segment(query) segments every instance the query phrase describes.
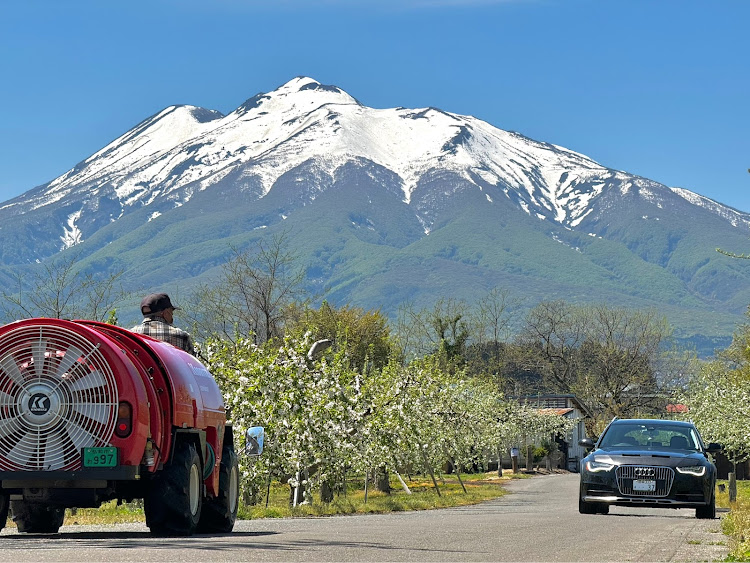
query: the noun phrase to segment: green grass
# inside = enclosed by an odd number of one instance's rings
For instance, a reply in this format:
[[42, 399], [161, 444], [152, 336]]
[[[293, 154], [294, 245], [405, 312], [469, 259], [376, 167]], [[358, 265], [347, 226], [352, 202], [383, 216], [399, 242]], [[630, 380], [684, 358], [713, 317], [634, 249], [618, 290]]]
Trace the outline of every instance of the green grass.
[[76, 509], [74, 513], [71, 509], [66, 510], [64, 525], [82, 525], [105, 524], [115, 524], [137, 522], [145, 522], [145, 518], [142, 506], [142, 501], [138, 501], [131, 503], [126, 503], [118, 506], [115, 500], [102, 505], [97, 509], [90, 508], [84, 509]]
[[[453, 507], [474, 504], [507, 494], [501, 485], [511, 479], [528, 478], [524, 474], [512, 475], [507, 472], [503, 478], [498, 478], [495, 472], [483, 474], [460, 475], [468, 491], [464, 492], [455, 476], [450, 475], [438, 480], [440, 497], [436, 492], [430, 478], [422, 476], [404, 477], [412, 494], [406, 494], [395, 476], [391, 481], [392, 494], [385, 494], [369, 488], [366, 503], [363, 481], [349, 481], [346, 492], [337, 493], [332, 503], [323, 503], [318, 500], [293, 508], [289, 506], [290, 489], [288, 485], [272, 482], [269, 501], [266, 507], [265, 491], [259, 503], [253, 506], [240, 505], [238, 519], [276, 518], [393, 512]], [[106, 525], [136, 522], [145, 522], [142, 501], [117, 505], [116, 501], [111, 501], [96, 509], [86, 509], [66, 510], [64, 525]], [[9, 518], [5, 527], [15, 527], [15, 523]], [[316, 491], [314, 499], [320, 499]]]
[[319, 495], [315, 495], [315, 500], [311, 503], [292, 508], [289, 504], [290, 491], [288, 486], [277, 483], [272, 484], [268, 506], [266, 509], [265, 498], [258, 505], [241, 507], [239, 514], [239, 518], [270, 518], [348, 514], [379, 513], [442, 508], [474, 504], [504, 495], [506, 493], [501, 484], [513, 478], [523, 478], [527, 476], [507, 474], [500, 480], [495, 473], [460, 475], [467, 490], [465, 494], [455, 476], [446, 476], [444, 481], [438, 480], [440, 495], [437, 494], [429, 477], [415, 476], [411, 479], [404, 478], [412, 494], [405, 492], [396, 478], [391, 479], [391, 494], [382, 493], [369, 488], [366, 503], [363, 482], [349, 482], [346, 493], [337, 494], [332, 503], [323, 503], [318, 500]]
[[728, 493], [728, 484], [725, 480], [720, 482], [727, 485], [725, 491], [717, 493], [717, 505], [726, 508], [730, 508], [730, 512], [722, 521], [722, 532], [728, 536], [729, 554], [727, 561], [735, 561], [750, 562], [750, 481], [737, 481], [737, 500], [734, 504], [729, 502]]
[[[117, 501], [111, 501], [101, 505], [98, 509], [90, 508], [80, 509], [67, 509], [65, 516], [64, 525], [108, 525], [124, 523], [145, 522], [145, 518], [142, 507], [142, 501], [117, 505]], [[14, 529], [16, 525], [9, 516], [5, 526]]]

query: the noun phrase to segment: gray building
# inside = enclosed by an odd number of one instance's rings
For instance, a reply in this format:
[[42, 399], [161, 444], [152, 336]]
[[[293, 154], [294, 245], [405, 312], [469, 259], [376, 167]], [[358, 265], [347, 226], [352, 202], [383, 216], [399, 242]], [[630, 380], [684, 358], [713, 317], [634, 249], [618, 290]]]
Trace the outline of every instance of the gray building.
[[574, 425], [567, 436], [555, 438], [559, 453], [555, 462], [555, 466], [562, 469], [578, 472], [580, 460], [587, 454], [586, 449], [578, 445], [579, 440], [588, 436], [585, 424], [585, 418], [591, 418], [591, 413], [587, 406], [572, 394], [551, 394], [547, 395], [532, 395], [518, 397], [518, 401], [531, 407], [535, 407], [541, 410], [549, 411], [557, 415], [574, 421]]

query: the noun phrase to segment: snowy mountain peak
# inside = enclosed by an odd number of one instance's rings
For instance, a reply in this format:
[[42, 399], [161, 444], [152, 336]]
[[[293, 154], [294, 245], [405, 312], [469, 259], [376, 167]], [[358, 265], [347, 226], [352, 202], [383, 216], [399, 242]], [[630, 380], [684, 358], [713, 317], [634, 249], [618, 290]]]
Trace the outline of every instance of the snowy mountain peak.
[[[60, 177], [21, 198], [8, 202], [5, 207], [32, 210], [62, 202], [71, 205], [69, 224], [62, 236], [66, 244], [76, 244], [90, 235], [83, 226], [89, 217], [82, 203], [107, 198], [112, 222], [134, 209], [154, 205], [152, 213], [164, 213], [191, 200], [195, 195], [229, 181], [252, 187], [253, 197], [265, 197], [283, 176], [305, 164], [305, 172], [298, 177], [311, 195], [325, 189], [341, 167], [353, 162], [367, 162], [393, 173], [394, 182], [390, 189], [399, 194], [429, 233], [436, 203], [464, 191], [485, 192], [480, 196], [491, 206], [501, 196], [534, 218], [551, 221], [567, 228], [577, 228], [590, 216], [600, 196], [614, 189], [622, 196], [632, 188], [667, 193], [667, 187], [651, 182], [644, 188], [642, 179], [606, 168], [578, 152], [499, 129], [475, 117], [454, 114], [433, 107], [414, 109], [377, 109], [364, 106], [343, 90], [300, 75], [270, 92], [255, 95], [229, 114], [189, 105], [170, 106], [146, 119]], [[750, 223], [750, 217], [724, 211], [722, 205], [675, 191], [689, 202], [711, 210], [736, 225]], [[436, 174], [451, 180], [441, 193], [424, 194]]]
[[284, 112], [296, 109], [302, 109], [311, 110], [326, 104], [350, 104], [359, 105], [359, 102], [344, 91], [335, 86], [324, 85], [312, 78], [300, 76], [291, 80], [269, 93], [259, 93], [242, 104], [235, 112], [240, 115], [257, 109], [261, 113], [280, 110]]

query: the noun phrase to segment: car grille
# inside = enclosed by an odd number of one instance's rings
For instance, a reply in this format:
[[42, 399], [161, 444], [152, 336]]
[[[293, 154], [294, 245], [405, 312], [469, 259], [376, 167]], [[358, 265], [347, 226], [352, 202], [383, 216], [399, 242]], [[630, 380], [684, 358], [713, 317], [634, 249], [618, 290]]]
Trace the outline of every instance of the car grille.
[[[654, 466], [637, 466], [626, 465], [617, 467], [616, 472], [617, 483], [620, 490], [621, 494], [626, 495], [644, 497], [664, 497], [669, 494], [674, 478], [674, 470], [668, 467]], [[633, 484], [634, 480], [649, 480], [656, 481], [656, 487], [655, 491], [646, 491], [634, 490]]]

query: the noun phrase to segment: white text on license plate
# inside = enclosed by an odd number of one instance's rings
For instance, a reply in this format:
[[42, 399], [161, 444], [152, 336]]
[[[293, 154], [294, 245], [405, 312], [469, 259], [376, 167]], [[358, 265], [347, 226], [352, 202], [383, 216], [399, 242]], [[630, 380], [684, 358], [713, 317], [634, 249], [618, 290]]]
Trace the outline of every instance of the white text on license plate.
[[642, 479], [638, 480], [633, 480], [633, 491], [650, 492], [655, 492], [656, 488], [656, 481], [652, 480], [645, 480]]

